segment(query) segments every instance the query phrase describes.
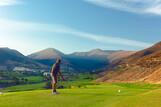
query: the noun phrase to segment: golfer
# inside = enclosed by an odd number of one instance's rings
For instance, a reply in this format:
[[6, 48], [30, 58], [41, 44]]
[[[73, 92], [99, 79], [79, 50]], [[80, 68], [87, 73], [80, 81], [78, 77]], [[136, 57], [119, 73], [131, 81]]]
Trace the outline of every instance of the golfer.
[[59, 59], [57, 59], [56, 62], [52, 67], [51, 71], [52, 85], [52, 94], [58, 94], [56, 90], [57, 86], [58, 78], [58, 76], [61, 76], [62, 80], [64, 80], [64, 78], [60, 70], [60, 68], [61, 60]]

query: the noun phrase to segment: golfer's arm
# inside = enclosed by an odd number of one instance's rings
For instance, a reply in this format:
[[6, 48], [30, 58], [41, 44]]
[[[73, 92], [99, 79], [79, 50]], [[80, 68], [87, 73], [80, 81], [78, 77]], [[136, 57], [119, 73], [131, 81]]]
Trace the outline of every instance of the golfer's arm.
[[64, 78], [61, 71], [59, 71], [59, 74], [64, 81]]
[[55, 69], [55, 65], [53, 65], [51, 71], [52, 75]]

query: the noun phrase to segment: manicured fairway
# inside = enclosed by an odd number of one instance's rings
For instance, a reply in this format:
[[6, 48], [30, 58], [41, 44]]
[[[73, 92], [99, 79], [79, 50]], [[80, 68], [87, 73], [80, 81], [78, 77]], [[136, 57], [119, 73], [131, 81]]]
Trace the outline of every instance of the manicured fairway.
[[[60, 94], [58, 95], [51, 95], [51, 94], [50, 90], [37, 90], [33, 91], [15, 92], [8, 93], [1, 95], [0, 96], [0, 107], [160, 107], [161, 105], [161, 90], [159, 87], [147, 86], [128, 85], [110, 84], [103, 84], [99, 85], [90, 85], [83, 88], [63, 89], [59, 90]], [[119, 93], [118, 89], [119, 90], [121, 91]]]

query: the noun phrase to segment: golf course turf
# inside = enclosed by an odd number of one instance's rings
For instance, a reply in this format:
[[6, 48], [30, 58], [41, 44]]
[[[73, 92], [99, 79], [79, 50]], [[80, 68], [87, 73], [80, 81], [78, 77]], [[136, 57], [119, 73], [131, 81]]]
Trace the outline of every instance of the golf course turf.
[[93, 85], [89, 85], [83, 88], [77, 88], [77, 87], [69, 89], [61, 89], [59, 90], [60, 94], [58, 95], [52, 95], [50, 90], [35, 90], [31, 91], [11, 92], [3, 94], [0, 95], [0, 107], [160, 107], [161, 103], [161, 90], [160, 86], [146, 85], [127, 84], [123, 84], [119, 83], [121, 84], [105, 84]]

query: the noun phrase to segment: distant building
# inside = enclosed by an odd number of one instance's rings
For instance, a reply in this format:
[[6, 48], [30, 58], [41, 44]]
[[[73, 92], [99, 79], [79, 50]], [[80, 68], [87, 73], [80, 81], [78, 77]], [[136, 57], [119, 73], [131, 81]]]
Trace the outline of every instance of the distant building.
[[49, 72], [45, 72], [44, 71], [43, 76], [49, 76], [51, 74]]
[[35, 72], [35, 70], [33, 69], [22, 67], [16, 67], [12, 70], [15, 71], [24, 71]]

